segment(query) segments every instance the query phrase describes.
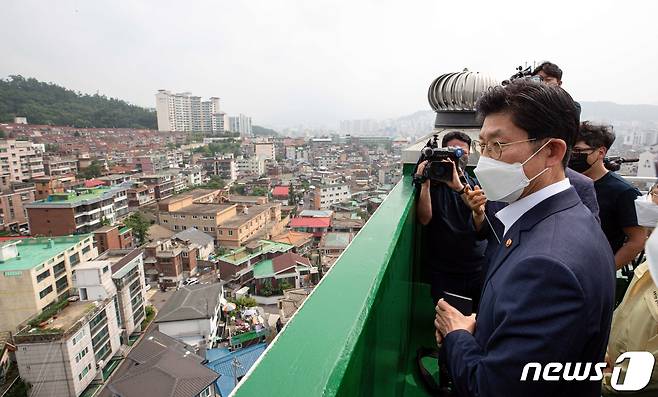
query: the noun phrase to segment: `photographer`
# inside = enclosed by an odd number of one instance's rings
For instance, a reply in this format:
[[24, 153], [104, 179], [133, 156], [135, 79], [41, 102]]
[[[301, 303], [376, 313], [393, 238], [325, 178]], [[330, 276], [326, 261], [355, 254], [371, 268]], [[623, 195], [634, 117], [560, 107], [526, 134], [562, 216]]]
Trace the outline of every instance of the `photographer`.
[[[463, 201], [463, 196], [468, 187], [473, 188], [477, 183], [464, 170], [471, 147], [471, 140], [465, 133], [458, 131], [447, 132], [443, 138], [440, 146], [461, 148], [465, 154], [459, 159], [459, 164], [454, 164], [453, 160], [442, 160], [453, 163], [452, 176], [449, 181], [433, 181], [429, 179], [424, 180], [421, 185], [417, 211], [418, 222], [426, 226], [426, 256], [431, 275], [431, 290], [435, 305], [446, 291], [473, 299], [473, 309], [477, 308], [480, 296], [482, 280], [482, 268], [486, 261], [484, 254], [486, 241], [478, 240], [474, 226], [471, 208]], [[416, 173], [417, 177], [423, 178], [428, 161], [420, 162]]]
[[646, 232], [638, 223], [634, 202], [640, 193], [635, 187], [614, 172], [610, 171], [605, 167], [604, 160], [608, 151], [614, 142], [615, 136], [610, 127], [602, 125], [596, 125], [586, 121], [581, 124], [579, 134], [569, 163], [569, 167], [592, 179], [596, 190], [601, 226], [615, 256], [615, 264], [617, 269], [631, 262], [642, 251], [646, 238]]

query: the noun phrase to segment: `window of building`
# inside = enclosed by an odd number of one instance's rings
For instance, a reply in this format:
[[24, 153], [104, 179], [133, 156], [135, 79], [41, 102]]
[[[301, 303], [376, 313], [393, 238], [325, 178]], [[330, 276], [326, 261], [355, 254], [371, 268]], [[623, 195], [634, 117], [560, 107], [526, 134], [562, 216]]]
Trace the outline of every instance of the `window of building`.
[[199, 397], [210, 397], [212, 394], [211, 387], [213, 387], [214, 386], [209, 386], [209, 387], [203, 390], [199, 395]]
[[88, 352], [88, 347], [86, 347], [78, 353], [75, 358], [76, 363], [80, 363], [79, 362], [83, 357], [85, 357]]
[[198, 219], [198, 216], [196, 215], [192, 215], [193, 220], [194, 219]]
[[78, 377], [80, 382], [82, 380], [87, 374], [91, 369], [91, 364], [89, 364], [84, 368], [83, 369], [81, 373], [80, 373]]
[[179, 230], [179, 226], [178, 225], [174, 225], [174, 230]]
[[84, 337], [85, 333], [85, 331], [83, 327], [72, 339], [72, 344], [75, 345]]
[[109, 266], [105, 266], [104, 268], [103, 266], [102, 273], [105, 273], [109, 271]]
[[228, 233], [229, 236], [232, 236], [233, 235], [233, 231], [231, 230], [229, 230]]
[[167, 219], [163, 219], [162, 222], [164, 223], [168, 223], [168, 220]]
[[38, 283], [49, 277], [51, 275], [50, 270], [50, 269], [47, 270], [37, 275], [37, 281]]
[[44, 289], [40, 291], [39, 295], [41, 299], [42, 299], [52, 292], [53, 290], [53, 289], [52, 285], [50, 285]]

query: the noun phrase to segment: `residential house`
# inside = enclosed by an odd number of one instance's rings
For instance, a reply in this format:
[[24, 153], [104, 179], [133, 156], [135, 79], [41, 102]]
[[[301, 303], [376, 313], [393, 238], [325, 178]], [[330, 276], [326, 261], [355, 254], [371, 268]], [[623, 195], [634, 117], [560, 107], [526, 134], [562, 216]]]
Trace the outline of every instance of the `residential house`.
[[252, 270], [254, 265], [264, 260], [270, 259], [293, 250], [294, 246], [289, 244], [281, 243], [265, 240], [260, 240], [248, 244], [244, 247], [234, 250], [217, 258], [221, 279], [227, 281], [238, 278]]
[[337, 232], [329, 232], [324, 235], [321, 240], [319, 244], [318, 248], [321, 253], [325, 255], [331, 255], [336, 256], [341, 254], [347, 247], [355, 236], [351, 233]]
[[134, 247], [134, 240], [131, 227], [119, 225], [115, 225], [113, 226], [104, 226], [94, 232], [94, 241], [100, 254], [110, 249], [124, 249]]
[[274, 291], [283, 288], [287, 289], [305, 287], [315, 284], [318, 280], [318, 268], [312, 266], [309, 259], [288, 251], [287, 253], [260, 262], [254, 265], [252, 273], [254, 289], [256, 295], [263, 295], [264, 288], [269, 289], [270, 294]]
[[145, 257], [144, 262], [145, 274], [149, 281], [157, 282], [162, 287], [174, 287], [180, 285], [184, 279], [197, 273], [197, 261], [199, 248], [196, 244], [183, 242], [179, 240], [172, 240], [168, 240], [151, 242], [144, 245]]
[[124, 363], [120, 366], [105, 390], [101, 392], [100, 397], [168, 396], [175, 397], [204, 397], [227, 396], [216, 393], [215, 381], [220, 377], [217, 373], [203, 365], [205, 359], [195, 354], [193, 348], [159, 331], [151, 331], [144, 339], [129, 352]]
[[210, 259], [211, 255], [213, 255], [215, 250], [214, 239], [207, 234], [200, 231], [195, 228], [190, 228], [173, 235], [171, 239], [181, 241], [190, 244], [196, 244], [199, 248], [198, 259], [206, 261]]
[[158, 313], [155, 320], [158, 326], [159, 331], [173, 338], [192, 346], [206, 347], [211, 348], [217, 338], [222, 305], [227, 303], [224, 297], [223, 285], [216, 283], [208, 284], [186, 285], [175, 291]]

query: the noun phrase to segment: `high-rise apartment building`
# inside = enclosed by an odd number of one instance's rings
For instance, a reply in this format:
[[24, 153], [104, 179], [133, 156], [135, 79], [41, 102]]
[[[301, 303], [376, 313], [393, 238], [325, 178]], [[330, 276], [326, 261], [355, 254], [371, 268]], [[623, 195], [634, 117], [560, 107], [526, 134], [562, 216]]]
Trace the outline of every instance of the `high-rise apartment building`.
[[238, 116], [233, 117], [229, 117], [229, 129], [231, 132], [238, 133], [243, 137], [248, 137], [253, 135], [252, 128], [252, 121], [251, 117], [249, 117], [243, 114], [239, 114]]
[[194, 96], [188, 92], [174, 94], [166, 90], [159, 90], [156, 96], [156, 107], [158, 126], [159, 131], [176, 131], [201, 132], [224, 133], [227, 127], [226, 123], [227, 119], [226, 114], [220, 110], [220, 98], [216, 97], [212, 97], [207, 101], [202, 101], [200, 97]]
[[26, 182], [32, 178], [42, 177], [45, 175], [41, 147], [40, 145], [36, 145], [29, 141], [4, 140], [0, 140], [0, 189], [4, 190], [10, 187], [11, 182]]

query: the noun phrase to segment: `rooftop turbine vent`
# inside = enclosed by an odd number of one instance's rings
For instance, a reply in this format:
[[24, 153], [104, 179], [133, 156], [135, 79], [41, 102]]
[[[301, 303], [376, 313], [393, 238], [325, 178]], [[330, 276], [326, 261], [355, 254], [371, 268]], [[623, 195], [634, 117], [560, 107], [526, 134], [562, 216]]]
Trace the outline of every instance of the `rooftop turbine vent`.
[[498, 85], [499, 80], [487, 75], [465, 70], [461, 72], [443, 74], [435, 79], [431, 84], [428, 91], [428, 100], [431, 107], [437, 114], [435, 127], [439, 128], [450, 127], [479, 127], [475, 112], [475, 105], [480, 96], [491, 87]]

